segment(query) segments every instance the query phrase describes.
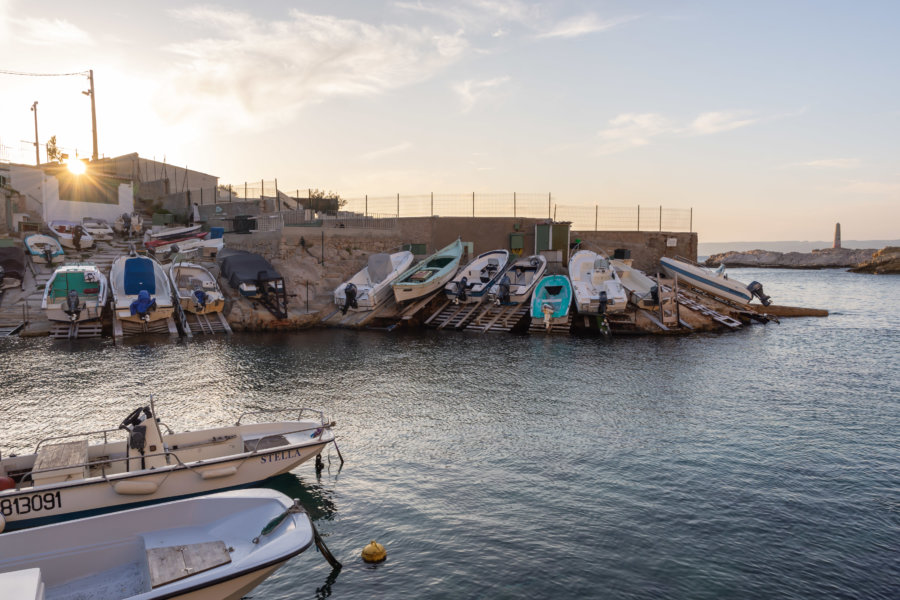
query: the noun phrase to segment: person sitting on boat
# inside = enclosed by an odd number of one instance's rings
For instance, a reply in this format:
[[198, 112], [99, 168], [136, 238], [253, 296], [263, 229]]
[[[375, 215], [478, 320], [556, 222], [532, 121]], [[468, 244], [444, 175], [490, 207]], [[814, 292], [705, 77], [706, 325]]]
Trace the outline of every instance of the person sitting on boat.
[[146, 317], [150, 311], [156, 308], [156, 300], [150, 296], [150, 293], [146, 290], [140, 290], [137, 300], [133, 301], [130, 306], [130, 315], [138, 315], [142, 317]]

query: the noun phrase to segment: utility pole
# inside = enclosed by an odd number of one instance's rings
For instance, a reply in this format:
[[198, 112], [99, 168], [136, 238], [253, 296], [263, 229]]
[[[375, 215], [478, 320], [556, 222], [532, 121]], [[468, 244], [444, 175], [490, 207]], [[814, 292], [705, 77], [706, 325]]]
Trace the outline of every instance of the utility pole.
[[89, 96], [91, 101], [92, 131], [93, 148], [92, 161], [98, 161], [97, 127], [95, 101], [95, 94], [93, 74], [92, 68], [89, 72], [90, 89], [82, 92], [85, 95]]
[[35, 134], [35, 141], [34, 143], [36, 155], [36, 165], [40, 165], [39, 147], [38, 134], [38, 124], [37, 109], [38, 101], [34, 101], [31, 110], [34, 114]]

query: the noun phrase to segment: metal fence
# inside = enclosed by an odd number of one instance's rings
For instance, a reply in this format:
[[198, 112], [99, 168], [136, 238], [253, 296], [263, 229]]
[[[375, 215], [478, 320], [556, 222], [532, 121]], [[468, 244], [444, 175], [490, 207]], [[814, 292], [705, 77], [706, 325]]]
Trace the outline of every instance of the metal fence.
[[[340, 211], [313, 211], [307, 208], [321, 198], [309, 200], [318, 190], [312, 188], [280, 189], [277, 180], [218, 186], [214, 199], [218, 203], [260, 201], [265, 211], [282, 212], [285, 226], [316, 226], [333, 227], [354, 227], [374, 229], [390, 229], [397, 226], [396, 219], [403, 217], [502, 217], [548, 219], [571, 222], [573, 230], [666, 231], [692, 231], [692, 209], [668, 208], [644, 205], [626, 206], [578, 205], [558, 204], [551, 193], [445, 194], [441, 193], [340, 197]], [[209, 198], [211, 194], [204, 193], [203, 199]]]

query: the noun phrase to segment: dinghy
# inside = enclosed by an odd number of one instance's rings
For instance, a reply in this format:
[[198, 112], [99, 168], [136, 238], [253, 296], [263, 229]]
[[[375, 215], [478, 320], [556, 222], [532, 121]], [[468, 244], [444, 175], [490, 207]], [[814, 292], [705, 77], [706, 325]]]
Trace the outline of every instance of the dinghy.
[[55, 238], [42, 234], [33, 234], [26, 237], [24, 241], [25, 247], [33, 262], [37, 263], [50, 265], [63, 262], [65, 258], [64, 250], [60, 244]]
[[177, 299], [183, 310], [197, 314], [208, 314], [220, 312], [224, 309], [224, 296], [211, 272], [200, 264], [179, 260], [174, 261], [169, 267], [169, 274]]
[[660, 259], [661, 264], [666, 273], [673, 278], [677, 276], [681, 282], [706, 292], [714, 296], [742, 304], [749, 304], [755, 295], [764, 306], [770, 305], [770, 298], [764, 294], [762, 284], [754, 280], [748, 285], [738, 281], [729, 279], [723, 264], [715, 272], [684, 258], [671, 258], [665, 257]]
[[[325, 445], [333, 441], [332, 423], [328, 423], [321, 412], [304, 409], [292, 409], [295, 420], [242, 424], [243, 417], [265, 413], [246, 413], [233, 425], [175, 433], [157, 419], [152, 402], [131, 412], [116, 429], [53, 436], [39, 442], [32, 454], [2, 457], [0, 468], [0, 531], [20, 529], [124, 507], [131, 504], [155, 502], [252, 484], [290, 470], [319, 454]], [[264, 411], [268, 414], [289, 411]]]
[[579, 314], [593, 315], [623, 312], [627, 304], [626, 292], [613, 269], [607, 256], [590, 250], [579, 250], [572, 255], [569, 261], [569, 277], [571, 281], [577, 310]]
[[610, 262], [627, 294], [628, 301], [640, 308], [655, 308], [658, 304], [658, 295], [657, 282], [642, 272], [632, 267], [629, 260], [614, 259]]
[[467, 304], [478, 303], [483, 299], [490, 288], [499, 278], [506, 266], [509, 259], [509, 251], [501, 249], [489, 251], [479, 255], [455, 275], [444, 287], [444, 292], [447, 298], [458, 304]]
[[113, 309], [117, 318], [122, 321], [141, 322], [149, 323], [160, 320], [168, 319], [174, 312], [170, 282], [161, 265], [151, 258], [133, 253], [129, 255], [123, 255], [115, 259], [110, 270], [109, 283], [113, 297]]
[[520, 304], [528, 300], [533, 290], [545, 272], [547, 264], [546, 256], [541, 255], [532, 255], [518, 259], [512, 263], [499, 279], [490, 289], [488, 293], [488, 299], [498, 305], [507, 305]]
[[238, 600], [293, 557], [309, 548], [317, 538], [312, 522], [299, 504], [273, 489], [253, 489], [226, 492], [116, 512], [2, 535], [0, 549], [0, 595], [11, 600], [102, 600], [223, 599]]
[[94, 238], [88, 233], [84, 229], [80, 222], [57, 220], [49, 222], [49, 228], [59, 241], [62, 246], [73, 249], [86, 249], [94, 246]]
[[347, 310], [360, 311], [368, 311], [373, 310], [391, 296], [391, 285], [400, 275], [410, 267], [414, 259], [413, 254], [407, 250], [390, 254], [380, 253], [369, 255], [367, 265], [350, 279], [337, 287], [334, 292], [334, 303], [346, 314]]
[[532, 296], [530, 313], [532, 320], [540, 319], [548, 331], [553, 325], [567, 322], [573, 295], [571, 282], [566, 275], [548, 275], [539, 280]]
[[458, 268], [463, 248], [461, 240], [457, 240], [425, 259], [403, 273], [392, 286], [397, 303], [418, 299], [438, 290], [452, 278]]
[[89, 235], [96, 241], [108, 241], [112, 240], [114, 236], [114, 232], [106, 220], [100, 218], [90, 217], [82, 217], [82, 226]]
[[107, 279], [95, 264], [87, 263], [77, 263], [62, 266], [56, 269], [45, 287], [41, 306], [49, 320], [73, 323], [99, 319], [107, 301]]

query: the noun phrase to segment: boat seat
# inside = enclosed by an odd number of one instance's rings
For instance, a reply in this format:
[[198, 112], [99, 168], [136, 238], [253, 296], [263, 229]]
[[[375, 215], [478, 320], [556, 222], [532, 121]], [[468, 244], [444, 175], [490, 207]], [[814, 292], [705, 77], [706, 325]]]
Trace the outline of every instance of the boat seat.
[[228, 549], [223, 541], [205, 542], [147, 549], [146, 553], [152, 589], [191, 576], [231, 562], [231, 558]]
[[[88, 476], [88, 469], [86, 465], [88, 458], [88, 440], [78, 440], [64, 443], [43, 445], [39, 450], [33, 467], [32, 478], [35, 486], [61, 482], [73, 479], [82, 479]], [[45, 469], [54, 469], [49, 471], [37, 472]]]

